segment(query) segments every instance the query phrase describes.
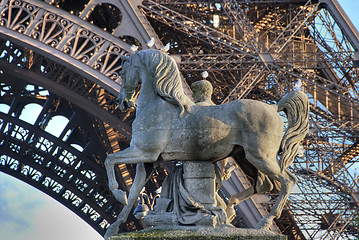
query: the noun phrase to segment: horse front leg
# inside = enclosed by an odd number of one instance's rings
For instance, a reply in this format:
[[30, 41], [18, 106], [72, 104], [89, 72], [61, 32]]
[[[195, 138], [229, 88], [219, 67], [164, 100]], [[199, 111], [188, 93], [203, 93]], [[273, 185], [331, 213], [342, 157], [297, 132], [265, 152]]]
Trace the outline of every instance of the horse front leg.
[[146, 154], [138, 148], [133, 146], [126, 149], [117, 153], [109, 154], [105, 160], [105, 166], [107, 174], [108, 180], [108, 184], [110, 189], [117, 201], [126, 206], [128, 203], [126, 192], [120, 189], [117, 180], [116, 181], [114, 166], [120, 164], [133, 164], [149, 162], [154, 162], [158, 159], [158, 154]]
[[110, 226], [107, 230], [104, 237], [106, 239], [114, 235], [118, 232], [120, 225], [126, 221], [130, 213], [135, 202], [146, 183], [146, 172], [145, 167], [143, 163], [139, 163], [136, 167], [136, 173], [132, 187], [131, 187], [128, 199], [128, 204], [124, 206], [117, 218], [117, 220], [112, 224]]

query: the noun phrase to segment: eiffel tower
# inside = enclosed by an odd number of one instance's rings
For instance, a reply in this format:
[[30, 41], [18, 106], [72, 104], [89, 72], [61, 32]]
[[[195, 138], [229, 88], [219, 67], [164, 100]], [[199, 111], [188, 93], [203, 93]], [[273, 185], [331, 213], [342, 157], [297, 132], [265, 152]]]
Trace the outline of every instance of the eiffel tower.
[[[272, 230], [283, 233], [290, 239], [353, 239], [358, 237], [358, 181], [356, 173], [359, 147], [358, 134], [359, 126], [358, 101], [359, 33], [336, 0], [221, 0], [216, 1], [118, 0], [1, 0], [0, 8], [0, 171], [19, 179], [42, 191], [58, 201], [78, 215], [102, 235], [122, 208], [108, 189], [104, 161], [108, 153], [120, 151], [130, 145], [131, 125], [136, 113], [121, 113], [115, 103], [120, 87], [121, 55], [132, 54], [131, 46], [137, 46], [139, 50], [148, 48], [147, 41], [154, 41], [152, 48], [158, 49], [169, 43], [169, 52], [177, 61], [189, 94], [188, 85], [202, 78], [201, 73], [206, 70], [215, 89], [213, 101], [219, 105], [242, 97], [275, 103], [300, 80], [303, 89], [310, 99], [310, 131], [302, 144], [302, 150], [290, 169], [299, 179], [295, 191], [291, 194], [282, 215], [272, 226]], [[236, 208], [237, 217], [232, 223], [238, 227], [254, 227], [271, 207], [278, 192], [274, 191], [267, 196], [257, 196], [242, 203]], [[235, 193], [248, 187], [249, 181], [240, 171], [236, 171], [230, 180], [224, 183], [220, 193], [225, 200]], [[115, 169], [121, 189], [130, 189], [135, 169], [134, 165], [120, 165]], [[164, 179], [171, 164], [158, 167], [145, 189], [148, 194], [154, 194]], [[120, 227], [119, 232], [135, 231], [145, 226], [131, 214], [128, 221]]]

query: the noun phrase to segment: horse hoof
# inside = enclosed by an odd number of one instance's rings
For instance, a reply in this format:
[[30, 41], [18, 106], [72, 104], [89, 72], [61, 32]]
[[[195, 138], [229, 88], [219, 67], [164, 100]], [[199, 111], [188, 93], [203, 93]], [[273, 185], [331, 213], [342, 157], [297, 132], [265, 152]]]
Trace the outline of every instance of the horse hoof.
[[236, 213], [233, 207], [227, 207], [226, 212], [227, 218], [229, 223], [233, 221], [236, 215]]
[[114, 190], [113, 193], [113, 194], [117, 201], [118, 201], [122, 204], [125, 205], [129, 204], [128, 203], [126, 192], [119, 189], [118, 190]]
[[266, 218], [263, 219], [258, 223], [257, 228], [258, 229], [268, 230], [272, 224], [272, 219]]
[[117, 234], [118, 231], [119, 230], [114, 227], [116, 226], [111, 225], [110, 226], [106, 231], [104, 237], [105, 240], [107, 240], [114, 235]]

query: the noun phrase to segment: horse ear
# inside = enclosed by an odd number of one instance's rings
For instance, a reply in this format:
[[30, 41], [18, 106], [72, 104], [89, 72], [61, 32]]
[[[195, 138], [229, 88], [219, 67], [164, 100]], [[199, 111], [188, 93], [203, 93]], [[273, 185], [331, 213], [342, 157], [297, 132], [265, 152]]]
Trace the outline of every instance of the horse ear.
[[125, 55], [120, 55], [121, 59], [124, 61], [130, 61], [130, 57], [129, 57]]

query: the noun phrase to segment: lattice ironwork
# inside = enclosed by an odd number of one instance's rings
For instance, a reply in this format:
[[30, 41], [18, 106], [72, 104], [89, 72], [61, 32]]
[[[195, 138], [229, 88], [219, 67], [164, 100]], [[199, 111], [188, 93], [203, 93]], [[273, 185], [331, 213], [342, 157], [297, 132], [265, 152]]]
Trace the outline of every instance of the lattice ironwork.
[[[102, 87], [116, 94], [117, 82], [120, 76], [121, 64], [120, 56], [130, 51], [130, 45], [118, 38], [93, 26], [93, 25], [86, 21], [76, 17], [74, 18], [72, 14], [62, 11], [45, 3], [38, 1], [2, 1], [0, 7], [1, 18], [0, 23], [1, 33], [12, 37], [18, 41], [24, 41], [30, 47], [45, 52], [48, 56], [54, 58], [55, 54], [57, 59], [62, 59], [64, 62], [71, 63], [71, 68], [79, 68], [78, 71], [84, 74], [82, 67], [86, 69], [93, 82], [103, 83]], [[42, 43], [39, 49], [38, 43]]]
[[[1, 137], [0, 148], [0, 170], [26, 182], [51, 196], [79, 215], [102, 235], [105, 230], [114, 219], [120, 209], [107, 187], [106, 180], [106, 174], [103, 167], [103, 159], [106, 153], [98, 139], [96, 131], [91, 125], [91, 115], [86, 119], [82, 119], [87, 116], [84, 112], [60, 98], [51, 94], [47, 90], [40, 87], [40, 91], [31, 91], [38, 87], [31, 84], [22, 84], [17, 80], [11, 77], [2, 70], [1, 77], [1, 92], [0, 133]], [[58, 137], [49, 133], [47, 127], [55, 116], [65, 116], [71, 118]], [[33, 124], [26, 116], [26, 107], [31, 109], [30, 105], [36, 103], [38, 107], [42, 106]], [[32, 115], [37, 113], [32, 111]], [[48, 92], [43, 94], [40, 92]]]
[[[128, 117], [127, 121], [121, 122], [126, 116], [119, 112], [114, 102], [116, 97], [107, 93], [96, 84], [45, 57], [4, 40], [0, 42], [0, 85], [1, 92], [0, 105], [1, 119], [0, 123], [1, 135], [1, 145], [0, 149], [1, 159], [0, 170], [26, 182], [51, 196], [73, 211], [90, 224], [94, 229], [103, 235], [108, 225], [113, 222], [121, 207], [113, 197], [107, 186], [107, 177], [104, 169], [103, 162], [107, 153], [119, 150], [128, 146], [130, 131], [127, 123], [133, 117]], [[52, 135], [46, 131], [51, 119], [57, 116], [64, 116], [69, 121], [58, 136]], [[119, 181], [124, 189], [129, 187], [132, 180], [125, 165], [118, 168], [119, 176]], [[22, 113], [34, 103], [41, 109], [34, 122], [30, 122]], [[128, 224], [122, 227], [121, 231], [130, 231], [142, 227], [133, 217]], [[110, 132], [116, 136], [117, 149], [111, 148], [111, 144], [105, 144], [106, 139], [111, 139]], [[112, 123], [116, 130], [105, 128], [103, 121], [112, 122], [115, 116], [117, 124]], [[102, 118], [102, 122], [96, 119], [93, 115]], [[44, 83], [48, 88], [36, 84]], [[54, 92], [65, 97], [60, 98]], [[71, 104], [69, 100], [76, 103]], [[94, 115], [88, 114], [86, 110]]]

